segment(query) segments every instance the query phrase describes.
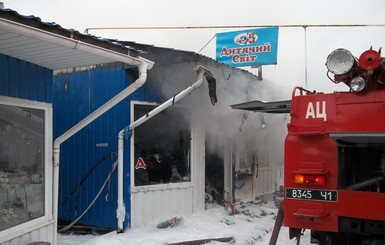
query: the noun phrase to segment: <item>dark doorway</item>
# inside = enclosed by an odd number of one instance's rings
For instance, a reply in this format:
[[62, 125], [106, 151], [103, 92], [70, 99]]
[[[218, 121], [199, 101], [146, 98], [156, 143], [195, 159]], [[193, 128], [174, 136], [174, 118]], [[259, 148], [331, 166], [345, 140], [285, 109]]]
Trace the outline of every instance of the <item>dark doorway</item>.
[[206, 188], [206, 203], [214, 202], [223, 205], [224, 203], [223, 193], [224, 191], [224, 162], [223, 157], [217, 152], [209, 152], [206, 146], [206, 158], [205, 163], [206, 161], [205, 170], [206, 174], [205, 178], [206, 182], [205, 184]]

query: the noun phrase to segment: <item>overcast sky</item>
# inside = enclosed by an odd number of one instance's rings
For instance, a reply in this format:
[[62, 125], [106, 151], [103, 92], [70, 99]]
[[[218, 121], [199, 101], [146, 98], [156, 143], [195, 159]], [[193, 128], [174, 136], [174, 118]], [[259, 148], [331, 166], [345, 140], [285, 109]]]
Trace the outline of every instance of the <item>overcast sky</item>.
[[[197, 0], [193, 1], [173, 0], [110, 0], [106, 1], [82, 0], [1, 0], [6, 8], [10, 8], [24, 15], [33, 15], [39, 17], [46, 22], [55, 22], [65, 28], [75, 29], [82, 33], [88, 28], [95, 27], [186, 26], [246, 26], [281, 25], [319, 25], [346, 24], [385, 25], [385, 0], [326, 0], [320, 1], [298, 0], [271, 0], [267, 1], [255, 0], [232, 1], [226, 0]], [[385, 46], [385, 27], [319, 27], [309, 28], [298, 27], [281, 27], [279, 31], [278, 54], [278, 65], [263, 66], [263, 78], [284, 85], [291, 89], [295, 85], [305, 86], [311, 90], [328, 91], [341, 90], [347, 86], [337, 86], [331, 83], [326, 76], [325, 60], [328, 54], [338, 48], [345, 48], [349, 50], [357, 57], [372, 45], [375, 50]], [[198, 52], [209, 43], [200, 53], [215, 59], [215, 34], [221, 32], [239, 30], [243, 28], [235, 29], [195, 29], [173, 30], [91, 30], [90, 34], [102, 37], [110, 38]]]

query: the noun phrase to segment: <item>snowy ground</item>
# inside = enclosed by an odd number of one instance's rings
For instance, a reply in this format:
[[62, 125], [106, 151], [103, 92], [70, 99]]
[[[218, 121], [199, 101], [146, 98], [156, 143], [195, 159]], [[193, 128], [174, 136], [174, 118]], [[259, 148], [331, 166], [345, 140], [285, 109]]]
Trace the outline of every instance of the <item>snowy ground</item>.
[[[206, 210], [190, 216], [182, 217], [182, 221], [173, 227], [162, 229], [156, 227], [162, 220], [157, 221], [145, 227], [136, 229], [130, 229], [120, 234], [113, 232], [102, 236], [92, 235], [58, 235], [58, 245], [77, 245], [77, 244], [90, 245], [163, 245], [167, 244], [201, 239], [233, 237], [234, 242], [212, 242], [206, 243], [211, 245], [218, 244], [229, 244], [250, 245], [255, 244], [262, 245], [269, 244], [271, 233], [274, 225], [277, 209], [274, 202], [262, 198], [257, 201], [236, 204], [237, 214], [233, 215], [229, 215], [230, 211], [219, 205], [210, 205]], [[288, 235], [288, 228], [282, 227], [277, 244], [284, 245], [296, 244], [296, 240], [289, 240]], [[301, 239], [301, 244], [306, 245], [310, 244], [309, 237], [307, 231]]]

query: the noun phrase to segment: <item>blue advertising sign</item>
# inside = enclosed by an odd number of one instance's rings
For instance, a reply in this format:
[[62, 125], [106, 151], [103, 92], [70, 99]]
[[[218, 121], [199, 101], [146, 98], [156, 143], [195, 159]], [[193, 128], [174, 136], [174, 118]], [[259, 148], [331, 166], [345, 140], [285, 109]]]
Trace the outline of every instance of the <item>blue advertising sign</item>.
[[216, 60], [234, 67], [250, 66], [255, 66], [273, 64], [277, 64], [278, 29], [278, 27], [273, 27], [271, 28], [266, 28], [219, 33], [216, 36]]

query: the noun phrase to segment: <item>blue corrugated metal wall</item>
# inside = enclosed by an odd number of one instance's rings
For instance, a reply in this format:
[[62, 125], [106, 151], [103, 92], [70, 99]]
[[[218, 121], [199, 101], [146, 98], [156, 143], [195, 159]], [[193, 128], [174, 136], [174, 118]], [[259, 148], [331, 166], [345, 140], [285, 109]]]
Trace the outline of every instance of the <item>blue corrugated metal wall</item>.
[[36, 101], [50, 103], [52, 102], [52, 87], [53, 75], [52, 70], [21, 60], [6, 55], [0, 54], [0, 95], [31, 100]]
[[[126, 99], [118, 104], [92, 123], [73, 136], [61, 145], [59, 196], [59, 219], [66, 221], [73, 221], [86, 209], [98, 192], [106, 179], [117, 156], [107, 157], [105, 161], [99, 162], [105, 157], [117, 153], [118, 132], [130, 123], [130, 100], [137, 100], [154, 101], [156, 97], [152, 94], [152, 90], [143, 86]], [[132, 83], [137, 77], [136, 73], [127, 72], [121, 64], [113, 64], [106, 66], [100, 66], [76, 72], [56, 74], [54, 78], [54, 138], [59, 136]], [[93, 206], [78, 223], [98, 227], [116, 229], [117, 189], [117, 169], [113, 174], [111, 180]], [[129, 140], [125, 141], [124, 186], [125, 203], [127, 212], [125, 227], [129, 227], [130, 207], [130, 169], [129, 165], [130, 153]]]

